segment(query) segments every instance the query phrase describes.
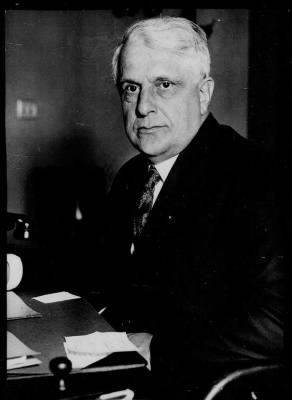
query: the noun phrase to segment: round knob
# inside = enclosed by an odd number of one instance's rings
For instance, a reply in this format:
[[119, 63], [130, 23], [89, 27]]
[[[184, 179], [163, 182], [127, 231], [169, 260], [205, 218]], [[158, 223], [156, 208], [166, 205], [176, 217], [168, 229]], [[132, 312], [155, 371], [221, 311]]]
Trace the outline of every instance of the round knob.
[[59, 391], [65, 391], [66, 389], [65, 382], [65, 378], [68, 376], [72, 369], [72, 364], [70, 360], [68, 358], [64, 357], [58, 357], [51, 360], [49, 365], [52, 372], [58, 379], [59, 383]]

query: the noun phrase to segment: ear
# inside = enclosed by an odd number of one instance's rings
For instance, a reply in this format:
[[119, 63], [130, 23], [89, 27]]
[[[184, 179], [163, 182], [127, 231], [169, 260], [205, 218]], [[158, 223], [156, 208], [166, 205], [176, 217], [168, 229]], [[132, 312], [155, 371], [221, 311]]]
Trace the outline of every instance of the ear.
[[205, 115], [208, 110], [209, 103], [210, 103], [214, 88], [214, 80], [210, 77], [209, 77], [202, 80], [199, 87], [200, 89], [200, 109], [201, 115]]

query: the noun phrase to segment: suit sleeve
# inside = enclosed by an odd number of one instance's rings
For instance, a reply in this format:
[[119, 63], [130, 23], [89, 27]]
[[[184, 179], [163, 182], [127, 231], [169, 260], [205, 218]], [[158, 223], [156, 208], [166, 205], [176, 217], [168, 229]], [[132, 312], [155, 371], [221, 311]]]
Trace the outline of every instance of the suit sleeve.
[[246, 279], [247, 283], [245, 301], [238, 313], [235, 323], [223, 332], [222, 339], [231, 355], [236, 358], [241, 358], [263, 360], [278, 360], [283, 357], [285, 340], [284, 335], [287, 319], [287, 256], [285, 246], [285, 236], [284, 222], [281, 218], [280, 208], [282, 199], [277, 196], [276, 186], [271, 169], [271, 162], [268, 163], [266, 158], [261, 158], [261, 165], [257, 165], [252, 182], [252, 189], [249, 200], [250, 207], [249, 236], [250, 254], [246, 261], [249, 264], [245, 266], [247, 273]]
[[[208, 344], [199, 349], [200, 356], [209, 360], [236, 361], [250, 360], [254, 362], [283, 360], [285, 340], [284, 335], [287, 318], [287, 287], [287, 264], [284, 240], [285, 231], [279, 210], [281, 199], [277, 197], [276, 186], [273, 176], [271, 164], [266, 157], [261, 157], [254, 164], [250, 164], [250, 172], [245, 178], [238, 182], [238, 191], [241, 195], [238, 200], [238, 204], [234, 206], [234, 217], [237, 225], [234, 229], [234, 234], [246, 225], [246, 236], [244, 244], [238, 245], [236, 258], [240, 266], [237, 277], [235, 276], [234, 283], [236, 290], [232, 292], [234, 297], [230, 298], [230, 308], [223, 310], [219, 313], [213, 330], [208, 321], [201, 321], [203, 328], [201, 332], [204, 337], [199, 338]], [[233, 301], [236, 306], [231, 305]]]
[[[226, 270], [231, 271], [228, 277], [218, 274], [218, 282], [214, 280], [214, 285], [205, 297], [196, 297], [197, 301], [193, 304], [189, 304], [187, 312], [183, 313], [177, 308], [178, 312], [172, 314], [168, 311], [168, 318], [174, 323], [152, 340], [152, 356], [154, 368], [161, 363], [162, 368], [176, 368], [170, 363], [168, 352], [171, 347], [171, 359], [177, 359], [177, 365], [186, 365], [185, 370], [191, 370], [194, 364], [211, 366], [216, 365], [226, 366], [230, 364], [239, 366], [246, 363], [273, 362], [283, 361], [285, 354], [285, 329], [287, 321], [287, 257], [284, 237], [285, 231], [279, 210], [282, 199], [277, 198], [276, 187], [271, 178], [273, 174], [268, 171], [265, 158], [244, 165], [250, 171], [240, 171], [240, 179], [236, 180], [232, 188], [234, 193], [229, 212], [233, 225], [226, 248], [222, 251], [219, 272], [225, 261], [229, 266]], [[184, 351], [172, 345], [175, 339], [185, 347]], [[228, 289], [228, 293], [221, 292], [221, 285]], [[225, 278], [229, 279], [229, 283], [225, 285]], [[167, 303], [163, 309], [169, 310]], [[175, 303], [170, 309], [175, 310]]]

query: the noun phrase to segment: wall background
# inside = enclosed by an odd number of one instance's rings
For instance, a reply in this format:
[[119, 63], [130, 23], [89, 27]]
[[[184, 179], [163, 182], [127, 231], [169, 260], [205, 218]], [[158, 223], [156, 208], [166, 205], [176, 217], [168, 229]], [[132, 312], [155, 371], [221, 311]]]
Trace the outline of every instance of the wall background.
[[[114, 176], [120, 166], [135, 153], [124, 134], [119, 99], [111, 78], [111, 56], [117, 40], [128, 25], [134, 21], [144, 17], [143, 12], [138, 12], [134, 15], [115, 16], [112, 11], [106, 10], [57, 10], [7, 10], [5, 17], [6, 33], [5, 37], [6, 55], [6, 136], [7, 158], [7, 207], [9, 212], [24, 213], [34, 219], [37, 200], [32, 180], [33, 172], [38, 169], [65, 167], [74, 175], [77, 169], [97, 167], [104, 171], [106, 191], [110, 188]], [[191, 16], [201, 25], [208, 25], [214, 20], [213, 30], [209, 42], [211, 52], [215, 87], [211, 108], [217, 118], [223, 123], [230, 124], [243, 136], [247, 136], [247, 110], [249, 19], [248, 10], [231, 9], [197, 9], [192, 12], [179, 9], [163, 9], [161, 14]], [[38, 115], [35, 119], [25, 120], [16, 118], [16, 103], [18, 99], [26, 99], [34, 101], [38, 108]]]

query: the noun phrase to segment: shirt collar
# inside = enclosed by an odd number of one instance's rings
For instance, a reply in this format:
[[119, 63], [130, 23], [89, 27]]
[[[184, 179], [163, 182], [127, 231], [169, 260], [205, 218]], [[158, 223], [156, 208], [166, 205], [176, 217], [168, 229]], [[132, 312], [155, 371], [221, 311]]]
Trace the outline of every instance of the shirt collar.
[[159, 173], [161, 178], [163, 182], [165, 181], [170, 171], [178, 156], [179, 155], [177, 155], [170, 158], [159, 163], [155, 164], [155, 167]]

